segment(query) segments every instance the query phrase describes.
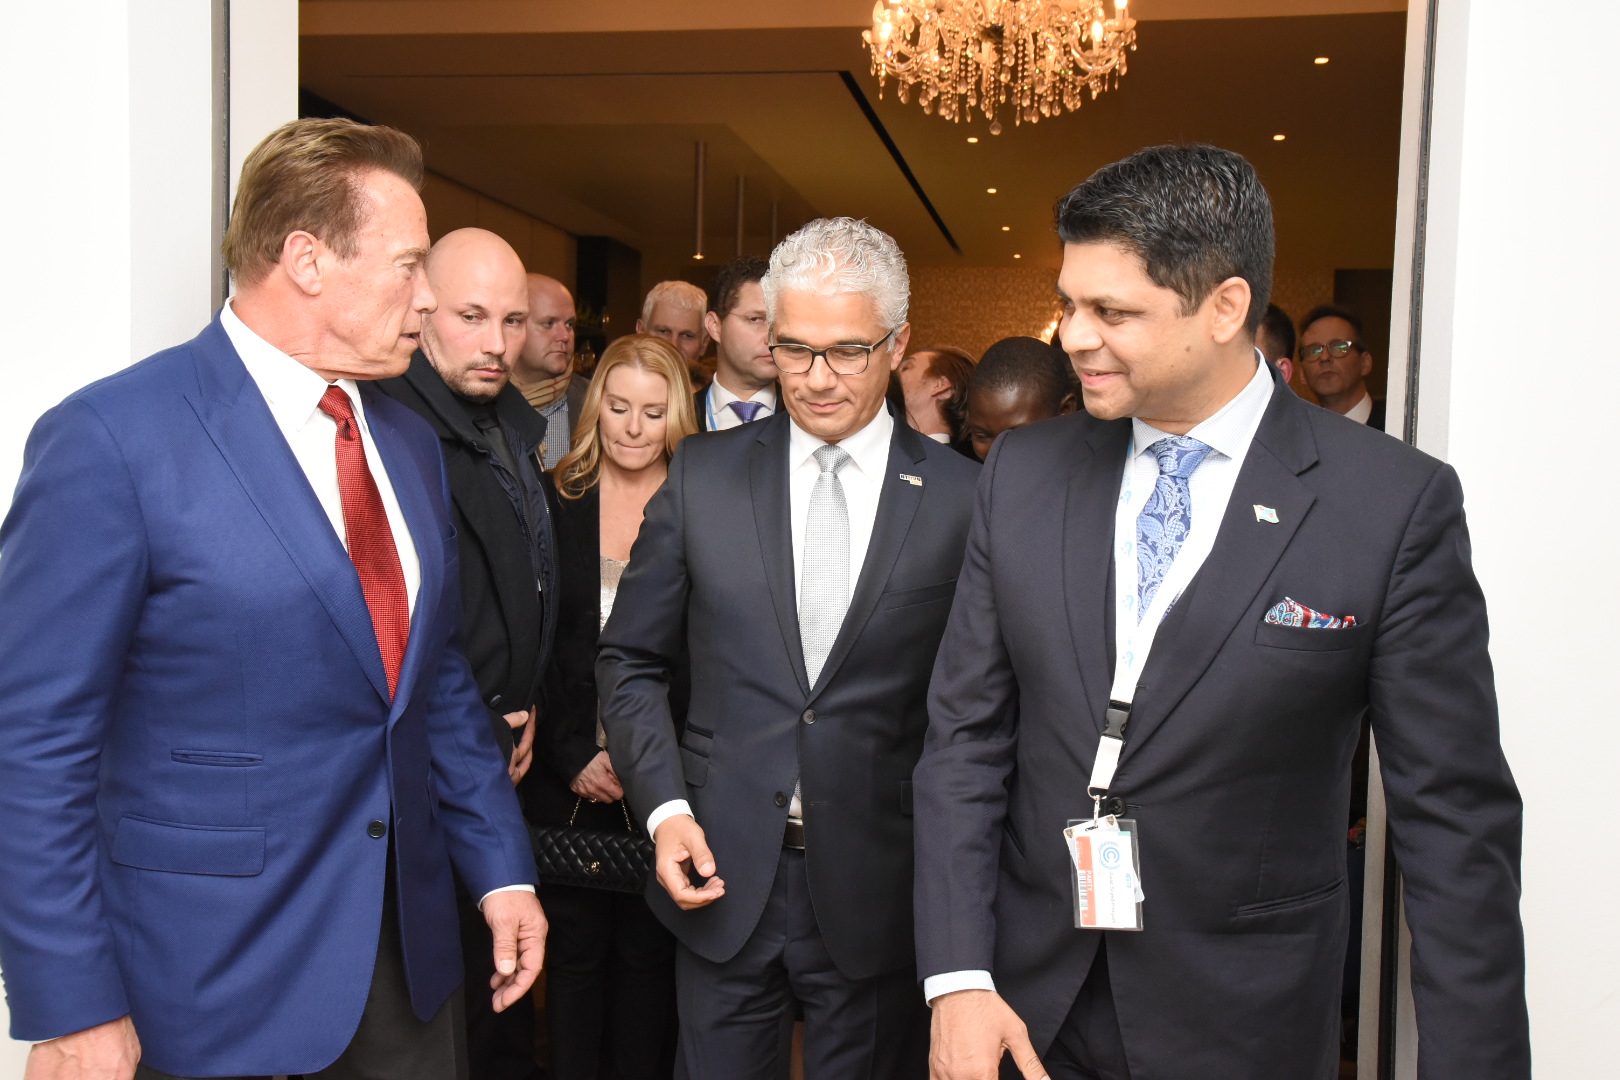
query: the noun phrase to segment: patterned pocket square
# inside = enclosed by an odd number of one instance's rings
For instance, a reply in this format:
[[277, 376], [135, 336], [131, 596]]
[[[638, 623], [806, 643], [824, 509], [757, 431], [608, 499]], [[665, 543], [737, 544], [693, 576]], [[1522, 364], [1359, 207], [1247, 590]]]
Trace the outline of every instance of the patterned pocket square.
[[1337, 617], [1320, 613], [1301, 604], [1290, 597], [1286, 597], [1267, 612], [1263, 622], [1269, 624], [1316, 629], [1330, 629], [1351, 628], [1357, 624], [1354, 616]]

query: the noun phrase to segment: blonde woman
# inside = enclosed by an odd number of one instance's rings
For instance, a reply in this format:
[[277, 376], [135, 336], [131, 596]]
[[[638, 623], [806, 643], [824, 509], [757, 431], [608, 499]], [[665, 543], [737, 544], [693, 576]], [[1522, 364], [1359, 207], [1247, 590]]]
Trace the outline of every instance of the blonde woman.
[[[530, 816], [536, 823], [599, 829], [639, 829], [645, 812], [627, 813], [620, 784], [598, 734], [594, 670], [598, 635], [608, 616], [647, 502], [666, 477], [669, 459], [680, 440], [697, 429], [685, 359], [668, 340], [650, 335], [633, 335], [617, 340], [604, 351], [585, 396], [569, 452], [546, 478], [553, 507], [560, 575], [557, 640], [541, 694], [542, 740], [547, 752], [527, 791]], [[599, 1074], [629, 1080], [672, 1075], [674, 1022], [673, 937], [656, 921], [641, 895], [560, 885], [542, 885], [541, 894], [550, 923], [546, 1007], [555, 1080], [594, 1080]], [[686, 691], [683, 671], [670, 691], [678, 723], [684, 723]]]

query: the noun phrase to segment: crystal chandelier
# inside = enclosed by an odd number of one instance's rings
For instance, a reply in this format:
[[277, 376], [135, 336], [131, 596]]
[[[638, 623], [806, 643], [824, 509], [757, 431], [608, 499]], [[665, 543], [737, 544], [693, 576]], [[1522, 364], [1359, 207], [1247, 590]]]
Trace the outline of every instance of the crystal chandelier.
[[1135, 50], [1135, 20], [1129, 17], [1126, 0], [1112, 0], [1113, 18], [1104, 18], [1104, 0], [876, 0], [872, 28], [861, 35], [869, 50], [881, 97], [886, 79], [894, 77], [902, 103], [914, 86], [924, 111], [957, 122], [970, 118], [977, 107], [989, 121], [992, 135], [1002, 131], [998, 113], [1009, 104], [1015, 125], [1079, 109], [1086, 97], [1095, 98], [1126, 72], [1126, 52]]

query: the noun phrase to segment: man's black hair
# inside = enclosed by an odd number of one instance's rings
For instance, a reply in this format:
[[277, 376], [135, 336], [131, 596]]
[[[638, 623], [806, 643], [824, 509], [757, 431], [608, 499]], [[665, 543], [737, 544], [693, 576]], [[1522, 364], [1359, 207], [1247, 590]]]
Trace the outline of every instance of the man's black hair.
[[1274, 341], [1279, 347], [1278, 356], [1268, 356], [1267, 359], [1273, 362], [1280, 358], [1293, 358], [1297, 341], [1294, 325], [1288, 315], [1277, 304], [1273, 303], [1268, 305], [1258, 331]]
[[744, 255], [732, 259], [719, 269], [708, 292], [709, 310], [722, 319], [726, 318], [737, 305], [741, 287], [750, 282], [759, 283], [770, 268], [767, 259], [753, 255]]
[[1058, 234], [1064, 243], [1108, 243], [1118, 245], [1142, 258], [1149, 280], [1180, 295], [1183, 315], [1193, 313], [1222, 281], [1238, 276], [1248, 283], [1252, 294], [1246, 325], [1251, 334], [1257, 329], [1271, 293], [1275, 239], [1271, 202], [1251, 164], [1238, 154], [1208, 145], [1168, 145], [1147, 148], [1097, 171], [1062, 198], [1056, 208]]
[[1311, 310], [1300, 324], [1301, 334], [1313, 324], [1323, 318], [1338, 318], [1348, 323], [1352, 328], [1357, 348], [1365, 352], [1364, 327], [1360, 315], [1347, 308], [1333, 304], [1321, 304]]
[[970, 394], [975, 391], [1031, 393], [1048, 405], [1054, 413], [1059, 409], [1064, 397], [1074, 392], [1076, 378], [1068, 357], [1060, 348], [1031, 337], [1011, 337], [997, 342], [988, 349], [975, 369], [968, 388]]

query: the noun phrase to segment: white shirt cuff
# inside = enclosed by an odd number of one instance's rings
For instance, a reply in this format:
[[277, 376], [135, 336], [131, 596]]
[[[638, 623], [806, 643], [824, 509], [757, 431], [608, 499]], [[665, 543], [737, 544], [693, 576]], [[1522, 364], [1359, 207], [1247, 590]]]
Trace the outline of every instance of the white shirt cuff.
[[655, 838], [658, 826], [671, 817], [683, 814], [696, 818], [687, 800], [677, 799], [668, 801], [654, 809], [648, 817], [647, 822], [647, 834], [649, 838]]
[[990, 973], [985, 970], [967, 970], [939, 974], [925, 978], [923, 982], [923, 993], [930, 1007], [936, 998], [952, 992], [973, 989], [995, 991], [995, 986]]
[[535, 886], [527, 884], [516, 884], [492, 890], [484, 895], [479, 901], [478, 907], [482, 911], [483, 904], [489, 897], [501, 892], [526, 892], [532, 894], [536, 894], [536, 890]]

